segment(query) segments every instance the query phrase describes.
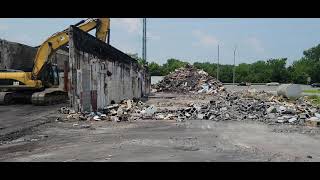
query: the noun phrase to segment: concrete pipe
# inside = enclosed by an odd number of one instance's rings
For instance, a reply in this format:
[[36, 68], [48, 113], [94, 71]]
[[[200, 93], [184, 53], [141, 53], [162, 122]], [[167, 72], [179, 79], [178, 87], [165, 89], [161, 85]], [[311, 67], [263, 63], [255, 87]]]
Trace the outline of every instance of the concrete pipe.
[[281, 96], [291, 99], [298, 99], [302, 94], [302, 90], [300, 85], [296, 84], [283, 84], [279, 86], [277, 90], [277, 95], [279, 96], [283, 95]]

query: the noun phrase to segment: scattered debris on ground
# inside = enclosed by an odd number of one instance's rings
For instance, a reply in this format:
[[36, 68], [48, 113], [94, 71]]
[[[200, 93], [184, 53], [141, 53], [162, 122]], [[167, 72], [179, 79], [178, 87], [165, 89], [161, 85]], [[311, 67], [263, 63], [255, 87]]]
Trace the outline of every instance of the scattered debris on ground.
[[113, 104], [109, 106], [108, 106], [97, 112], [93, 112], [77, 113], [73, 110], [67, 107], [63, 107], [58, 111], [62, 114], [65, 114], [66, 116], [62, 118], [60, 118], [56, 121], [73, 121], [71, 120], [80, 121], [102, 121], [104, 120], [117, 122], [135, 120], [141, 118], [141, 119], [148, 118], [152, 118], [157, 111], [157, 108], [153, 105], [148, 105], [144, 103], [141, 101], [127, 100], [123, 100], [118, 104]]
[[178, 69], [167, 76], [154, 87], [159, 91], [167, 91], [194, 94], [194, 96], [209, 96], [210, 101], [203, 103], [190, 103], [185, 107], [181, 107], [165, 111], [157, 109], [156, 105], [149, 105], [137, 100], [124, 100], [118, 104], [113, 104], [97, 112], [85, 113], [78, 113], [68, 108], [64, 107], [60, 109], [60, 113], [67, 114], [65, 120], [94, 121], [100, 121], [104, 120], [117, 122], [141, 119], [172, 120], [182, 121], [198, 119], [202, 120], [223, 121], [234, 120], [239, 121], [250, 120], [263, 122], [269, 124], [290, 124], [295, 125], [320, 126], [320, 112], [319, 107], [315, 106], [305, 97], [301, 97], [296, 100], [291, 100], [262, 91], [258, 92], [254, 89], [238, 92], [228, 92], [219, 81], [209, 75], [205, 72], [197, 69], [191, 66]]
[[190, 104], [188, 108], [183, 108], [178, 110], [178, 120], [181, 121], [188, 119], [198, 119], [218, 121], [229, 120], [252, 120], [261, 121], [269, 124], [280, 123], [287, 123], [301, 125], [307, 125], [316, 126], [320, 120], [319, 108], [312, 106], [312, 104], [307, 101], [303, 97], [295, 101], [287, 101], [283, 98], [279, 97], [263, 92], [255, 92], [245, 91], [247, 92], [235, 93], [227, 93], [229, 92], [220, 93], [212, 97], [211, 101], [205, 104]]
[[165, 76], [163, 80], [153, 86], [156, 91], [187, 93], [196, 93], [200, 94], [204, 93], [212, 95], [210, 102], [203, 104], [197, 104], [193, 103], [189, 104], [187, 108], [180, 108], [175, 112], [161, 113], [156, 115], [157, 119], [168, 119], [167, 115], [172, 118], [175, 118], [179, 121], [183, 121], [189, 119], [198, 119], [218, 121], [231, 120], [252, 120], [261, 121], [269, 124], [282, 123], [280, 124], [286, 123], [300, 125], [318, 126], [320, 123], [320, 113], [319, 108], [314, 106], [304, 97], [302, 97], [295, 101], [286, 99], [281, 96], [277, 96], [264, 92], [257, 92], [253, 89], [242, 92], [233, 93], [226, 91], [221, 82], [210, 76], [202, 70], [199, 70], [191, 66], [186, 66], [188, 67], [178, 69], [166, 76]]
[[175, 71], [164, 77], [164, 79], [157, 83], [158, 84], [153, 85], [153, 90], [154, 89], [158, 92], [168, 92], [187, 93], [191, 92], [192, 93], [198, 93], [215, 94], [221, 91], [225, 90], [221, 82], [216, 79], [213, 77], [208, 75], [208, 73], [202, 70], [197, 69], [194, 67], [190, 65], [187, 66], [182, 68], [180, 68], [175, 70]]

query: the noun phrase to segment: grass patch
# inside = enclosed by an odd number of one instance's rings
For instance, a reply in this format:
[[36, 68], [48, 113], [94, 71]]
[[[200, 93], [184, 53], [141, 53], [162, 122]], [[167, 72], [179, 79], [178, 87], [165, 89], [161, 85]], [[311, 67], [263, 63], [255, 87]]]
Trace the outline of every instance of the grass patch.
[[320, 93], [320, 89], [316, 89], [312, 90], [305, 90], [302, 92], [309, 93]]
[[320, 107], [320, 96], [314, 95], [310, 96], [308, 96], [308, 100], [314, 105]]

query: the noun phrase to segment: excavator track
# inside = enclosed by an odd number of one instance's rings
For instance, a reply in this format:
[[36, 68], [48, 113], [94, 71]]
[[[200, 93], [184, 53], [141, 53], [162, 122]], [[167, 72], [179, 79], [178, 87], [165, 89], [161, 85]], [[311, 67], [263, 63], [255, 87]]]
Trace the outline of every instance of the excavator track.
[[52, 88], [48, 88], [43, 91], [40, 92], [36, 92], [32, 94], [31, 101], [33, 105], [41, 106], [57, 104], [63, 103], [67, 101], [68, 100], [68, 96], [67, 92], [60, 90], [62, 89]]
[[12, 104], [13, 102], [13, 93], [11, 92], [0, 92], [0, 105], [5, 105]]

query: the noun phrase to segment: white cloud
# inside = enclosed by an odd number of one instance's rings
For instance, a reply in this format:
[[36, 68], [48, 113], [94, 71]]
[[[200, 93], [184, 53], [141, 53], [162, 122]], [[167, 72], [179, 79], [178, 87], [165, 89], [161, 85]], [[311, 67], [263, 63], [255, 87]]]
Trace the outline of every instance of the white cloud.
[[257, 52], [259, 53], [263, 53], [265, 52], [265, 48], [263, 46], [261, 42], [258, 38], [254, 37], [250, 37], [246, 39], [245, 42], [248, 45], [252, 48]]
[[142, 24], [141, 19], [137, 18], [113, 18], [115, 19], [111, 19], [111, 25], [114, 26], [112, 25], [123, 27], [121, 28], [126, 28], [126, 30], [130, 33], [135, 33], [140, 31], [143, 29], [141, 28]]
[[195, 30], [191, 33], [194, 34], [192, 35], [196, 37], [198, 41], [194, 43], [193, 44], [193, 45], [198, 46], [203, 46], [208, 47], [217, 46], [219, 44], [219, 40], [215, 37], [209, 34], [207, 34], [204, 32], [199, 30]]

